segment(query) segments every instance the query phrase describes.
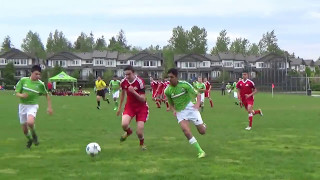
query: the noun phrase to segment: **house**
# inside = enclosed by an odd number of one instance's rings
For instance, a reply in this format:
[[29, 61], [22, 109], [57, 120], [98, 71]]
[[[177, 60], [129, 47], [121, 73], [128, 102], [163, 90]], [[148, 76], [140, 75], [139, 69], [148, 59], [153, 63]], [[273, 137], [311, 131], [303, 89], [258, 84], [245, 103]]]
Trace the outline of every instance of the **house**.
[[295, 70], [297, 72], [304, 72], [305, 70], [305, 66], [306, 68], [305, 63], [305, 61], [301, 58], [290, 58], [290, 69]]
[[304, 60], [306, 67], [309, 67], [312, 72], [315, 72], [315, 62], [313, 60], [309, 59], [305, 60]]
[[11, 62], [14, 64], [15, 70], [15, 77], [16, 79], [20, 79], [22, 77], [29, 76], [31, 72], [30, 71], [31, 67], [36, 64], [39, 64], [35, 57], [32, 56], [17, 49], [13, 48], [8, 51], [0, 55], [0, 79], [3, 79], [3, 72], [6, 65]]

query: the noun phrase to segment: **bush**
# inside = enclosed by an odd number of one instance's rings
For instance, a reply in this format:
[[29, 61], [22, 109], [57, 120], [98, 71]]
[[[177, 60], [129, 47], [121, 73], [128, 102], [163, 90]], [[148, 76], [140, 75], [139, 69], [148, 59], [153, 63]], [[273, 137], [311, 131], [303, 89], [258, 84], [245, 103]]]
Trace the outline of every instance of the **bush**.
[[7, 90], [14, 90], [14, 86], [16, 85], [6, 85], [3, 87]]

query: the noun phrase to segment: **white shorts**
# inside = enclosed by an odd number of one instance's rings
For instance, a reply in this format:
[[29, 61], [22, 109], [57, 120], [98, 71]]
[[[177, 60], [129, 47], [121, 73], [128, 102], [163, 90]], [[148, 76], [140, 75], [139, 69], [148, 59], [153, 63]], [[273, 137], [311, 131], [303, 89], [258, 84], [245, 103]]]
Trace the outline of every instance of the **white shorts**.
[[203, 92], [201, 95], [201, 102], [203, 103], [205, 99], [205, 94]]
[[237, 92], [234, 92], [234, 98], [238, 99], [238, 96]]
[[201, 115], [199, 111], [193, 107], [195, 105], [191, 102], [190, 102], [185, 109], [181, 111], [176, 113], [177, 119], [179, 124], [182, 120], [188, 120], [193, 122], [195, 124], [193, 125], [198, 125], [203, 124], [203, 121]]
[[119, 98], [119, 95], [120, 91], [119, 90], [113, 93], [113, 98]]
[[38, 104], [32, 105], [19, 104], [19, 114], [20, 124], [24, 124], [28, 121], [27, 120], [28, 115], [32, 115], [32, 116], [36, 117], [37, 111], [39, 107], [39, 105]]

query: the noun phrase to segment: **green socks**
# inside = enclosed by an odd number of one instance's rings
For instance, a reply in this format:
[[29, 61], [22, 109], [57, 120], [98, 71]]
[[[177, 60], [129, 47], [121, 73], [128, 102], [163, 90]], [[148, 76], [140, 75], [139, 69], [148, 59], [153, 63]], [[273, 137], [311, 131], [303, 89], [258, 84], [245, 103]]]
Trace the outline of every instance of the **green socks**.
[[195, 147], [197, 149], [199, 153], [204, 152], [195, 138], [196, 137], [192, 137], [189, 141], [189, 143]]

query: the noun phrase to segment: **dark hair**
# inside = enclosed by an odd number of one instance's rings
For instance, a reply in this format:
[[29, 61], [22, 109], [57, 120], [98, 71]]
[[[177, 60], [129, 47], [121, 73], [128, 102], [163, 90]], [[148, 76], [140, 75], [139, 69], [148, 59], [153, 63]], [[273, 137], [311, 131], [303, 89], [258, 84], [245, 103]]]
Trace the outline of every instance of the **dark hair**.
[[115, 75], [112, 77], [116, 78], [119, 76]]
[[177, 77], [178, 75], [178, 70], [174, 68], [172, 68], [168, 70], [167, 74], [171, 73], [175, 76]]
[[32, 65], [31, 72], [32, 73], [35, 71], [41, 72], [41, 67], [38, 65], [34, 65], [33, 67]]
[[134, 74], [134, 71], [133, 66], [130, 65], [126, 67], [125, 66], [124, 71], [125, 71], [129, 70], [133, 72]]
[[247, 75], [249, 71], [247, 70], [249, 69], [245, 69], [241, 72], [243, 73], [247, 73]]

